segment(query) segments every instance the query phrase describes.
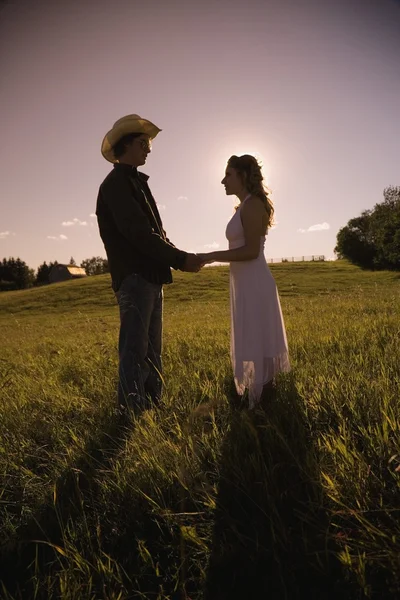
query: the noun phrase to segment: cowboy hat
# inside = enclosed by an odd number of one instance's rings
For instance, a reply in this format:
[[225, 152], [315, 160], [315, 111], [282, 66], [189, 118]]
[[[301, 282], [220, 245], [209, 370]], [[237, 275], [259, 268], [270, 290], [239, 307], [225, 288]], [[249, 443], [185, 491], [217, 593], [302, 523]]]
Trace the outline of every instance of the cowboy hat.
[[101, 152], [104, 158], [110, 162], [114, 163], [118, 160], [114, 157], [113, 150], [114, 145], [124, 136], [131, 133], [138, 133], [147, 134], [152, 140], [161, 130], [156, 125], [136, 114], [126, 115], [115, 122], [112, 128], [105, 136], [102, 142], [101, 148]]

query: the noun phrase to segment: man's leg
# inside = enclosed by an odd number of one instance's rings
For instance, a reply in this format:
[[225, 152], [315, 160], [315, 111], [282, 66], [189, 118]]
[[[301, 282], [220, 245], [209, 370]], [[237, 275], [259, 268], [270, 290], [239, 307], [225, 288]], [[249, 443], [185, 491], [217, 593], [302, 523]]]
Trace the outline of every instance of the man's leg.
[[119, 362], [119, 377], [118, 400], [120, 405], [139, 410], [146, 408], [148, 404], [145, 392], [145, 383], [150, 370], [146, 360], [148, 350], [150, 321], [157, 295], [157, 286], [148, 282], [138, 275], [134, 274], [125, 278], [117, 294], [120, 311]]
[[162, 348], [162, 330], [163, 308], [163, 293], [161, 285], [158, 296], [155, 301], [149, 327], [149, 341], [146, 361], [149, 366], [149, 373], [145, 383], [145, 391], [151, 398], [154, 403], [158, 403], [161, 399], [162, 385], [162, 360], [161, 356]]

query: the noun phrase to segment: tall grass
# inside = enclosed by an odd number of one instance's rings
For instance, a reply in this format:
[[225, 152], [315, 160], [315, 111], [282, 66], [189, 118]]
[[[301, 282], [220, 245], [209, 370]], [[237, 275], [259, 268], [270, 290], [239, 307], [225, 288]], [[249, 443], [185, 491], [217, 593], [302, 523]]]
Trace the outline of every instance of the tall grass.
[[44, 598], [80, 599], [173, 598], [209, 599], [270, 598], [294, 600], [298, 598], [399, 598], [399, 519], [400, 435], [399, 431], [400, 335], [399, 277], [394, 273], [366, 273], [341, 262], [324, 265], [277, 265], [272, 267], [281, 294], [293, 369], [291, 373], [279, 378], [277, 389], [263, 408], [251, 412], [239, 406], [232, 386], [229, 353], [228, 273], [226, 268], [207, 269], [197, 276], [178, 274], [174, 285], [165, 288], [164, 376], [165, 382], [163, 404], [131, 422], [116, 410], [116, 392], [118, 315], [106, 276], [22, 292], [8, 292], [1, 295], [0, 412], [0, 467], [2, 476], [0, 519], [2, 597], [9, 599]]

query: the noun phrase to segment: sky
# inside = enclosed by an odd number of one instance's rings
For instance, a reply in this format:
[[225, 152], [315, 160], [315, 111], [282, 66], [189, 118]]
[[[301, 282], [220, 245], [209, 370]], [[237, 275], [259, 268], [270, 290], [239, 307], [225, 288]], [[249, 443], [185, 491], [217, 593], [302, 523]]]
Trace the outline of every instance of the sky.
[[226, 195], [221, 183], [228, 158], [233, 154], [253, 153], [262, 163], [266, 182], [272, 191], [276, 223], [266, 239], [266, 258], [318, 255], [333, 259], [337, 232], [350, 219], [383, 200], [384, 187], [400, 184], [400, 2], [396, 0], [145, 0], [57, 0], [1, 0], [0, 5], [0, 104], [1, 108], [0, 183], [0, 258], [18, 256], [35, 270], [44, 261], [69, 262], [71, 255], [79, 265], [83, 259], [105, 254], [94, 213], [99, 185], [113, 167], [100, 155], [101, 140], [116, 120], [127, 114], [137, 113], [162, 129], [142, 170], [146, 172], [169, 238], [180, 249], [195, 252], [227, 248], [225, 229], [238, 199]]

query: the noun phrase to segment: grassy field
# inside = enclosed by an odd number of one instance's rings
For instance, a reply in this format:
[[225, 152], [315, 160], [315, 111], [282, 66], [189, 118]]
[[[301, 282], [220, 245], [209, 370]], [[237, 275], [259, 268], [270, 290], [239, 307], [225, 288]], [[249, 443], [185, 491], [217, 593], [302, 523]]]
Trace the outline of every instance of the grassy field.
[[279, 378], [277, 391], [264, 410], [249, 411], [237, 406], [229, 360], [229, 277], [227, 267], [214, 267], [195, 275], [176, 273], [174, 285], [165, 287], [164, 368], [165, 386], [162, 407], [146, 412], [134, 423], [125, 422], [116, 409], [118, 312], [107, 275], [0, 295], [0, 469], [2, 481], [0, 496], [0, 597], [5, 599], [122, 600], [130, 598], [211, 600], [252, 599], [400, 599], [400, 275], [388, 272], [364, 272], [341, 261], [331, 263], [297, 263], [270, 266], [279, 287], [290, 348], [292, 372]]

